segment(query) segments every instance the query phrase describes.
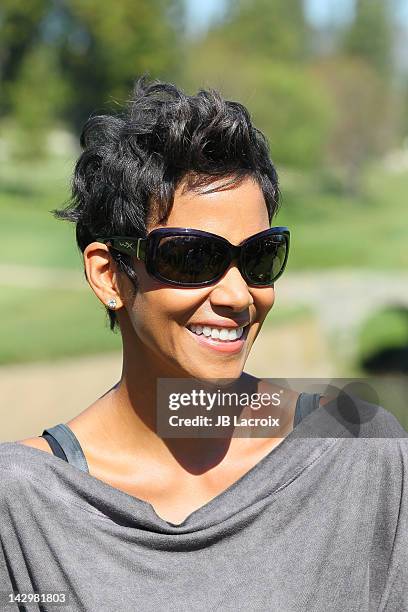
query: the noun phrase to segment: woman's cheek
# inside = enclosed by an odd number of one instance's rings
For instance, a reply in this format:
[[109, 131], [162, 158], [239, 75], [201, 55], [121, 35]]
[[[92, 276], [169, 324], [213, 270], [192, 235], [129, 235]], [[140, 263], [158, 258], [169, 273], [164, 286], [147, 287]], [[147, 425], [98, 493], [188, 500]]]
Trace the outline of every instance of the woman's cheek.
[[166, 287], [154, 292], [153, 299], [149, 302], [149, 307], [152, 312], [160, 313], [160, 317], [167, 322], [175, 321], [182, 325], [186, 325], [205, 301], [208, 290], [202, 288], [198, 289], [193, 289]]
[[256, 307], [258, 316], [258, 320], [262, 323], [273, 306], [275, 301], [275, 292], [274, 287], [269, 287], [265, 288], [255, 289], [253, 292], [254, 303]]

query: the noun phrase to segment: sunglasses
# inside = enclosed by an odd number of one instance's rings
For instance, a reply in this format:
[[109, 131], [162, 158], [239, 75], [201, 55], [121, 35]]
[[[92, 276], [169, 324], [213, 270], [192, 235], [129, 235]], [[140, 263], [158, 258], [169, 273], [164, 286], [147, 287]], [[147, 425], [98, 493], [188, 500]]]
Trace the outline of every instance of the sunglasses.
[[134, 256], [145, 263], [147, 273], [162, 282], [180, 287], [203, 287], [217, 282], [224, 274], [232, 262], [236, 261], [241, 274], [248, 285], [270, 287], [284, 271], [288, 257], [290, 238], [290, 230], [286, 227], [272, 227], [249, 237], [236, 246], [224, 238], [212, 233], [190, 228], [158, 228], [149, 233], [146, 238], [139, 238], [119, 236], [101, 237], [95, 239], [100, 242], [107, 243], [114, 249], [122, 253]]

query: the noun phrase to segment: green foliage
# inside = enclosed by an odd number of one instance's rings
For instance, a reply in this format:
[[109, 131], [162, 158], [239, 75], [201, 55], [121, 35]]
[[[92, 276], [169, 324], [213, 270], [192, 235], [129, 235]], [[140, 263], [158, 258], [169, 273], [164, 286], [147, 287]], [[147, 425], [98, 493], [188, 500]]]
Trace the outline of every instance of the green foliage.
[[8, 85], [16, 80], [22, 63], [26, 55], [31, 52], [38, 43], [38, 29], [46, 13], [49, 4], [48, 0], [2, 0], [0, 8], [0, 81], [2, 88], [2, 94], [0, 98], [0, 115], [4, 115], [10, 112], [11, 106], [8, 94]]
[[313, 76], [306, 70], [291, 68], [287, 65], [263, 62], [258, 62], [255, 70], [248, 69], [246, 86], [248, 91], [256, 92], [250, 104], [255, 123], [265, 134], [270, 142], [272, 158], [279, 165], [307, 169], [317, 168], [323, 161], [325, 154], [325, 145], [330, 124], [331, 111], [324, 91], [317, 82], [313, 83]]
[[258, 58], [262, 57], [279, 61], [301, 62], [307, 56], [309, 29], [305, 20], [302, 0], [240, 0], [230, 0], [227, 11], [227, 19], [220, 29], [214, 31], [214, 35], [222, 36], [226, 45], [235, 51]]
[[25, 55], [16, 80], [9, 85], [9, 98], [13, 112], [13, 116], [17, 126], [16, 137], [14, 141], [15, 149], [14, 153], [21, 157], [35, 157], [46, 152], [47, 136], [66, 106], [70, 95], [69, 88], [59, 72], [55, 57], [51, 48], [45, 45], [38, 45]]
[[176, 74], [180, 59], [180, 46], [177, 39], [178, 31], [170, 18], [169, 11], [177, 9], [181, 0], [172, 0], [168, 2], [161, 0], [122, 0], [110, 4], [108, 11], [106, 5], [98, 0], [71, 0], [69, 6], [60, 17], [65, 26], [59, 42], [62, 66], [67, 79], [76, 89], [76, 97], [70, 109], [69, 117], [73, 124], [79, 126], [89, 114], [104, 107], [114, 107], [117, 102], [122, 103], [126, 100], [135, 78], [146, 72], [154, 77], [167, 78]]
[[0, 7], [0, 115], [14, 118], [20, 128], [15, 147], [23, 155], [38, 154], [46, 145], [45, 128], [54, 123], [66, 123], [77, 132], [90, 114], [117, 111], [128, 97], [136, 77], [142, 74], [177, 82], [195, 90], [204, 87], [217, 87], [228, 97], [243, 101], [251, 110], [255, 119], [270, 138], [274, 160], [288, 166], [308, 169], [335, 163], [345, 174], [345, 184], [356, 193], [362, 168], [372, 157], [381, 155], [403, 139], [401, 93], [390, 89], [393, 0], [358, 0], [355, 20], [339, 38], [340, 44], [323, 68], [311, 53], [315, 35], [305, 18], [303, 0], [227, 0], [224, 18], [213, 26], [203, 41], [187, 41], [184, 36], [184, 0], [121, 0], [108, 4], [94, 0], [3, 0]]
[[[145, 72], [160, 78], [170, 78], [177, 75], [181, 57], [180, 31], [182, 0], [119, 0], [107, 6], [98, 0], [71, 0], [67, 2], [52, 0], [4, 0], [0, 9], [0, 83], [6, 92], [0, 111], [3, 115], [11, 113], [16, 117], [23, 130], [37, 122], [53, 118], [68, 122], [77, 129], [92, 113], [125, 101], [135, 79]], [[175, 14], [180, 21], [178, 25], [175, 21]]]
[[388, 0], [356, 0], [356, 12], [354, 21], [345, 33], [343, 41], [343, 50], [347, 55], [362, 59], [385, 78], [390, 75], [392, 67], [392, 28], [391, 13], [392, 3]]
[[[232, 54], [230, 47], [225, 47], [221, 40], [214, 40], [210, 37], [196, 46], [187, 62], [185, 74], [186, 85], [191, 90], [196, 90], [201, 86], [211, 86], [216, 88], [228, 98], [240, 101], [250, 109], [255, 125], [264, 132], [270, 143], [272, 157], [275, 163], [300, 168], [315, 168], [322, 163], [326, 150], [326, 144], [331, 118], [331, 110], [324, 89], [306, 67], [295, 66], [271, 60], [261, 57], [254, 61], [244, 55]], [[231, 66], [239, 63], [239, 72], [231, 70]]]
[[360, 357], [363, 358], [367, 357], [382, 349], [394, 347], [408, 347], [408, 309], [385, 308], [369, 318], [360, 328], [358, 340]]
[[332, 123], [328, 132], [327, 145], [328, 161], [336, 166], [344, 169], [346, 190], [350, 193], [356, 193], [360, 187], [363, 166], [369, 161], [384, 154], [392, 146], [397, 126], [396, 108], [393, 100], [379, 75], [364, 61], [347, 57], [335, 57], [315, 63], [313, 71], [315, 77], [325, 89], [329, 97], [332, 110]]

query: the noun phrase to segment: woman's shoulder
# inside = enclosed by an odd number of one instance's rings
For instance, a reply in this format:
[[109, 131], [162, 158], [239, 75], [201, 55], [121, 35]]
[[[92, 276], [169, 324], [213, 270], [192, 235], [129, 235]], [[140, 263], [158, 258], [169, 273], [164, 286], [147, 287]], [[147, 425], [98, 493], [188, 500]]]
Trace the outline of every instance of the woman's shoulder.
[[408, 439], [408, 433], [393, 413], [382, 406], [378, 404], [370, 402], [351, 394], [340, 394], [336, 397], [330, 398], [324, 405], [326, 410], [335, 421], [342, 426], [346, 435], [350, 433], [352, 437], [360, 438], [395, 439]]
[[[319, 410], [313, 423], [314, 428], [319, 421], [324, 431], [332, 424], [333, 430], [333, 435], [337, 433], [341, 437], [369, 438], [386, 439], [392, 438], [404, 440], [403, 448], [407, 447], [408, 432], [393, 413], [382, 406], [362, 399], [355, 395], [340, 393], [334, 395], [320, 393], [319, 406], [323, 410]], [[315, 394], [308, 392], [299, 392], [272, 379], [258, 379], [258, 388], [260, 392], [274, 393], [280, 396], [284, 405], [290, 406], [292, 412], [301, 399], [300, 396], [310, 396]]]
[[[69, 499], [69, 504], [73, 503], [79, 497], [75, 493], [75, 476], [77, 476], [77, 470], [73, 473], [69, 473], [70, 466], [52, 453], [51, 449], [45, 446], [46, 442], [38, 437], [33, 437], [10, 442], [0, 443], [0, 516], [28, 516], [34, 507], [36, 512], [40, 508], [49, 509], [53, 505]], [[0, 520], [0, 540], [2, 526]]]
[[52, 454], [52, 451], [48, 443], [44, 438], [40, 436], [35, 436], [37, 437], [32, 437], [20, 440], [15, 441], [16, 444], [20, 444], [26, 446], [38, 449]]
[[46, 468], [44, 463], [41, 459], [47, 459], [52, 452], [45, 439], [38, 437], [33, 437], [14, 441], [0, 443], [0, 496], [4, 499], [4, 493], [11, 490], [15, 491], [16, 487], [20, 488], [25, 485], [37, 476], [38, 480], [41, 480], [41, 470]]
[[29, 457], [23, 455], [28, 449], [16, 442], [2, 442], [0, 445], [0, 505], [14, 503], [17, 498], [21, 504], [21, 496], [20, 494], [28, 483], [27, 472], [25, 465], [28, 465]]

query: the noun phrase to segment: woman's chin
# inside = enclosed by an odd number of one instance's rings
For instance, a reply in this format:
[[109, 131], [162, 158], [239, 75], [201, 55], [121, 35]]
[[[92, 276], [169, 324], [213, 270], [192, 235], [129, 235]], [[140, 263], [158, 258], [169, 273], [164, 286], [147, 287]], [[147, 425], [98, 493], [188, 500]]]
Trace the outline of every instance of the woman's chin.
[[186, 377], [190, 377], [204, 382], [210, 380], [219, 386], [228, 385], [231, 381], [239, 379], [243, 371], [243, 365], [239, 363], [233, 364], [232, 363], [223, 365], [219, 364], [207, 365], [201, 364], [197, 367], [192, 367], [191, 362], [186, 370]]

